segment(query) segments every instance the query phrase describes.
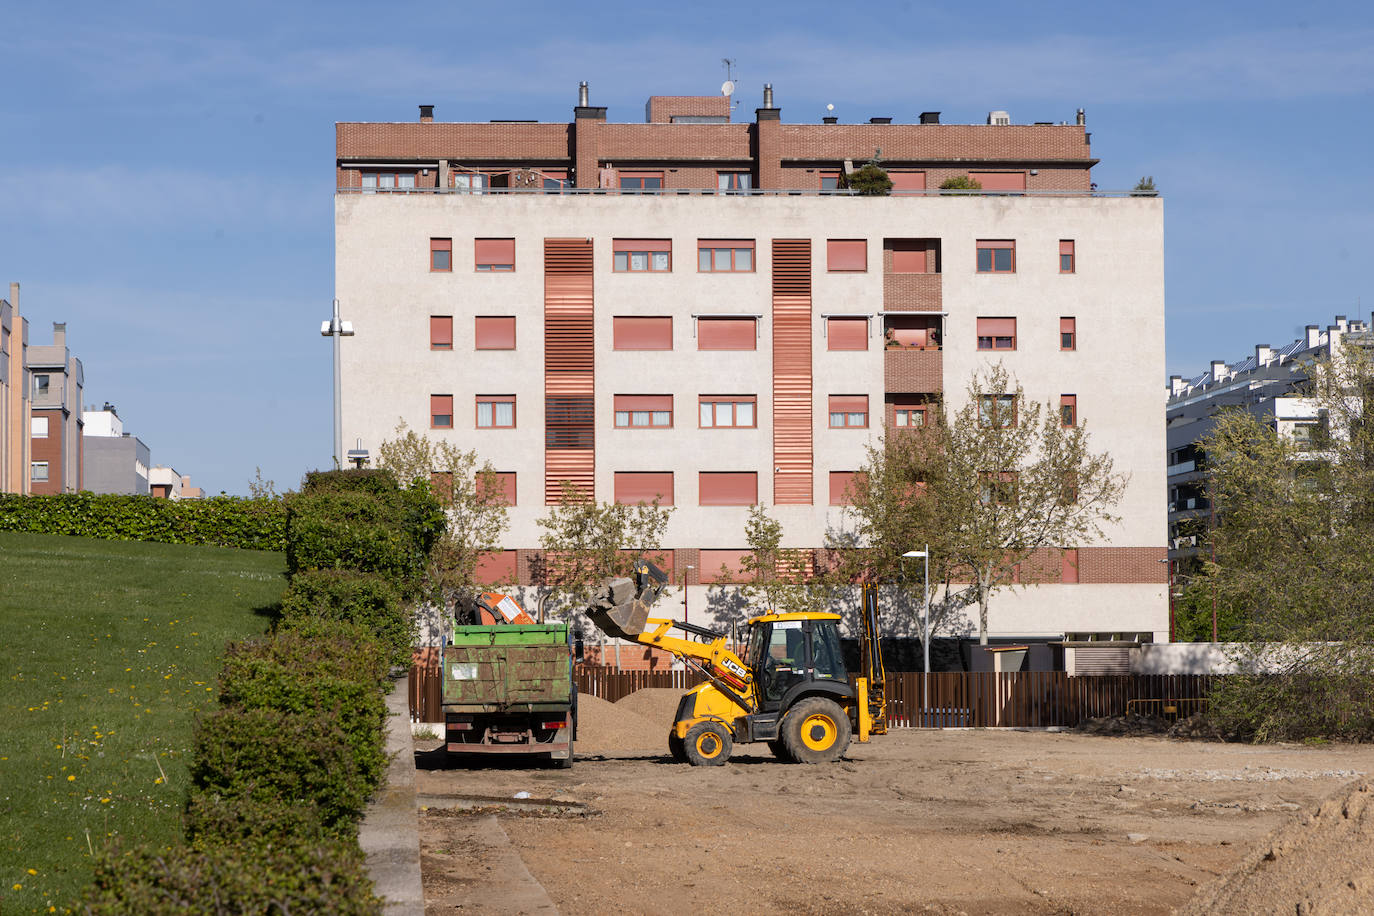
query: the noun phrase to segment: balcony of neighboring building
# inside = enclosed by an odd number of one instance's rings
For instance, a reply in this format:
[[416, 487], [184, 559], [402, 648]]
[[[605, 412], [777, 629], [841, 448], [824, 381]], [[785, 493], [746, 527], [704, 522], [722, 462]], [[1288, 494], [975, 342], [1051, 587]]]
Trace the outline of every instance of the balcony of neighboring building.
[[885, 314], [883, 318], [884, 336], [884, 363], [885, 391], [897, 394], [928, 394], [942, 390], [943, 366], [941, 346], [942, 334], [942, 319], [940, 315], [902, 314]]
[[919, 311], [940, 312], [942, 308], [942, 284], [941, 243], [939, 239], [890, 239], [884, 239], [883, 260], [883, 291], [885, 311]]
[[32, 372], [30, 376], [31, 398], [31, 409], [37, 410], [66, 409], [65, 375], [56, 371], [50, 372], [39, 369]]

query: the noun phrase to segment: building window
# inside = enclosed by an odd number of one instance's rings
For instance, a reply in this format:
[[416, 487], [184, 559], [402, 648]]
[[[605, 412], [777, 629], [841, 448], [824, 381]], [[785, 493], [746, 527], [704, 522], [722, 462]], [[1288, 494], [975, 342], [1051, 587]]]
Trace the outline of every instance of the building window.
[[1018, 172], [970, 172], [968, 177], [979, 182], [984, 192], [1022, 192], [1026, 190], [1026, 174], [1023, 170]]
[[45, 461], [36, 461], [31, 462], [30, 473], [31, 480], [35, 482], [46, 482], [49, 478], [49, 462]]
[[515, 270], [515, 240], [510, 238], [504, 239], [487, 238], [475, 240], [475, 266], [477, 271], [485, 272], [492, 271], [510, 272]]
[[450, 173], [450, 187], [457, 190], [474, 193], [480, 193], [490, 186], [488, 178], [485, 174], [474, 172], [459, 172], [455, 171]]
[[517, 477], [516, 472], [493, 472], [479, 473], [475, 481], [475, 491], [478, 498], [499, 505], [513, 506], [517, 504]]
[[1075, 244], [1073, 240], [1060, 240], [1059, 244], [1060, 254], [1060, 273], [1076, 273]]
[[673, 426], [672, 395], [614, 395], [614, 425], [618, 428], [669, 428]]
[[408, 173], [368, 172], [361, 176], [363, 191], [367, 193], [414, 190], [415, 186], [415, 176], [414, 172]]
[[672, 318], [667, 316], [659, 317], [617, 316], [613, 319], [613, 349], [618, 350], [673, 350]]
[[567, 174], [567, 170], [546, 170], [539, 170], [542, 181], [542, 187], [545, 192], [559, 192], [573, 185]]
[[1008, 428], [1015, 427], [1017, 423], [1017, 415], [1016, 394], [982, 394], [979, 400], [979, 425], [984, 428]]
[[866, 272], [867, 241], [862, 239], [829, 239], [827, 243], [827, 269], [831, 272]]
[[450, 238], [430, 238], [430, 272], [452, 272], [452, 242]]
[[826, 317], [826, 327], [827, 349], [832, 351], [841, 350], [867, 350], [868, 330], [868, 319], [864, 317]]
[[927, 405], [895, 404], [893, 415], [893, 426], [905, 429], [925, 427], [927, 422]]
[[1076, 395], [1072, 394], [1062, 394], [1060, 400], [1060, 413], [1062, 426], [1067, 427], [1072, 427], [1076, 426], [1077, 418], [1077, 406]]
[[31, 417], [31, 425], [30, 438], [37, 439], [47, 438], [49, 434], [49, 417]]
[[429, 320], [430, 330], [430, 346], [432, 350], [451, 350], [453, 346], [453, 316], [431, 316]]
[[479, 350], [513, 350], [516, 346], [516, 320], [514, 316], [475, 316], [475, 348]]
[[50, 376], [47, 374], [36, 374], [32, 376], [32, 397], [35, 399], [46, 397], [50, 389]]
[[840, 173], [838, 170], [827, 170], [819, 173], [820, 190], [839, 190]]
[[431, 428], [440, 429], [451, 429], [453, 425], [453, 395], [431, 395], [430, 399], [431, 405]]
[[1076, 319], [1073, 317], [1061, 317], [1060, 322], [1060, 350], [1071, 351], [1076, 349]]
[[891, 191], [895, 193], [918, 191], [926, 190], [926, 173], [922, 171], [888, 170], [888, 176], [893, 183]]
[[752, 189], [752, 175], [748, 172], [717, 172], [718, 189], [724, 191], [746, 191]]
[[928, 262], [928, 252], [933, 250], [933, 245], [926, 240], [912, 239], [887, 239], [883, 246], [891, 253], [891, 264], [890, 268], [892, 273], [920, 273], [935, 272]]
[[1017, 502], [1017, 472], [984, 472], [980, 492], [980, 501], [987, 505], [1012, 506]]
[[831, 395], [828, 400], [829, 428], [868, 428], [868, 395]]
[[663, 172], [627, 172], [621, 171], [619, 175], [619, 185], [620, 189], [644, 190], [657, 190], [663, 188]]
[[673, 472], [614, 472], [614, 503], [627, 505], [650, 504], [657, 500], [660, 506], [673, 506], [674, 502]]
[[1011, 240], [978, 240], [977, 244], [977, 271], [981, 273], [1008, 273], [1015, 272], [1015, 242]]
[[515, 395], [476, 395], [476, 427], [481, 428], [515, 428]]
[[756, 317], [698, 317], [696, 321], [698, 350], [755, 350], [757, 345]]
[[699, 423], [701, 428], [756, 428], [756, 396], [710, 396], [702, 395], [699, 402]]
[[829, 476], [829, 504], [833, 506], [851, 505], [857, 487], [864, 476], [863, 472], [853, 471], [830, 471]]
[[699, 506], [750, 506], [757, 504], [757, 472], [699, 472]]
[[754, 272], [754, 240], [699, 240], [698, 245], [699, 260], [698, 265], [699, 272]]
[[615, 272], [671, 272], [671, 240], [665, 239], [652, 240], [644, 239], [614, 239], [613, 244], [613, 267]]
[[1016, 318], [977, 318], [977, 345], [979, 350], [1016, 350]]

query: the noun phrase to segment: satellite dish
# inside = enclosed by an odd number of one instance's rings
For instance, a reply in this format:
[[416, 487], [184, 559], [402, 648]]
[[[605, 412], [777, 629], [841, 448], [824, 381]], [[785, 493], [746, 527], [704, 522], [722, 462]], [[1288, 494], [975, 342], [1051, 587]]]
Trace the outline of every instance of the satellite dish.
[[735, 90], [735, 83], [731, 80], [726, 80], [721, 87], [721, 92], [723, 96], [728, 97], [732, 95]]

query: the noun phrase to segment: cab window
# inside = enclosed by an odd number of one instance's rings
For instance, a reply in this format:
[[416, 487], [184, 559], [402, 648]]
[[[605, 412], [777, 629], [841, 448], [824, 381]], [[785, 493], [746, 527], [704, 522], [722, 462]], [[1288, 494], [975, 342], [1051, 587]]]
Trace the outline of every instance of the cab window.
[[847, 681], [847, 672], [844, 665], [837, 625], [835, 621], [823, 620], [812, 622], [812, 642], [814, 675], [816, 679], [832, 679], [840, 681]]

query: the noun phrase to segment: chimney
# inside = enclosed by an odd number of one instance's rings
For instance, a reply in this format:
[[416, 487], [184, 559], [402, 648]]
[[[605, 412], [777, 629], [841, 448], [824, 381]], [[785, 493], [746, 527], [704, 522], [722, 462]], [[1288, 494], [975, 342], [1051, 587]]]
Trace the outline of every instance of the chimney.
[[578, 107], [589, 107], [589, 89], [587, 81], [581, 81], [579, 85]]
[[838, 116], [826, 116], [822, 118], [822, 123], [834, 125], [838, 123]]
[[763, 108], [770, 109], [774, 108], [773, 89], [771, 83], [764, 84], [763, 99]]
[[1076, 122], [1077, 126], [1085, 126], [1086, 122], [1085, 111], [1083, 108], [1078, 108], [1076, 114]]
[[1224, 380], [1226, 376], [1226, 363], [1221, 360], [1213, 360], [1210, 364], [1210, 373], [1213, 382], [1218, 383]]
[[1170, 377], [1170, 390], [1171, 396], [1177, 396], [1187, 387], [1181, 376], [1174, 375]]
[[1255, 364], [1257, 369], [1268, 366], [1272, 360], [1273, 356], [1273, 350], [1266, 344], [1258, 344], [1255, 348]]
[[10, 282], [10, 303], [17, 315], [19, 311], [19, 300], [20, 284], [16, 282]]
[[869, 121], [870, 124], [891, 124], [892, 120], [892, 117], [871, 117]]
[[1319, 326], [1315, 325], [1305, 325], [1306, 347], [1309, 349], [1314, 348], [1319, 345], [1320, 335], [1320, 331]]
[[936, 111], [927, 111], [920, 114], [919, 119], [919, 123], [923, 125], [940, 124], [940, 112]]
[[1339, 329], [1342, 333], [1348, 330], [1347, 316], [1338, 315], [1335, 318], [1335, 328]]
[[66, 326], [65, 322], [59, 323], [55, 322], [53, 325], [54, 343], [55, 347], [66, 348]]
[[420, 121], [423, 123], [428, 123], [433, 121], [433, 117], [434, 105], [425, 105], [423, 104], [418, 106], [420, 113]]

